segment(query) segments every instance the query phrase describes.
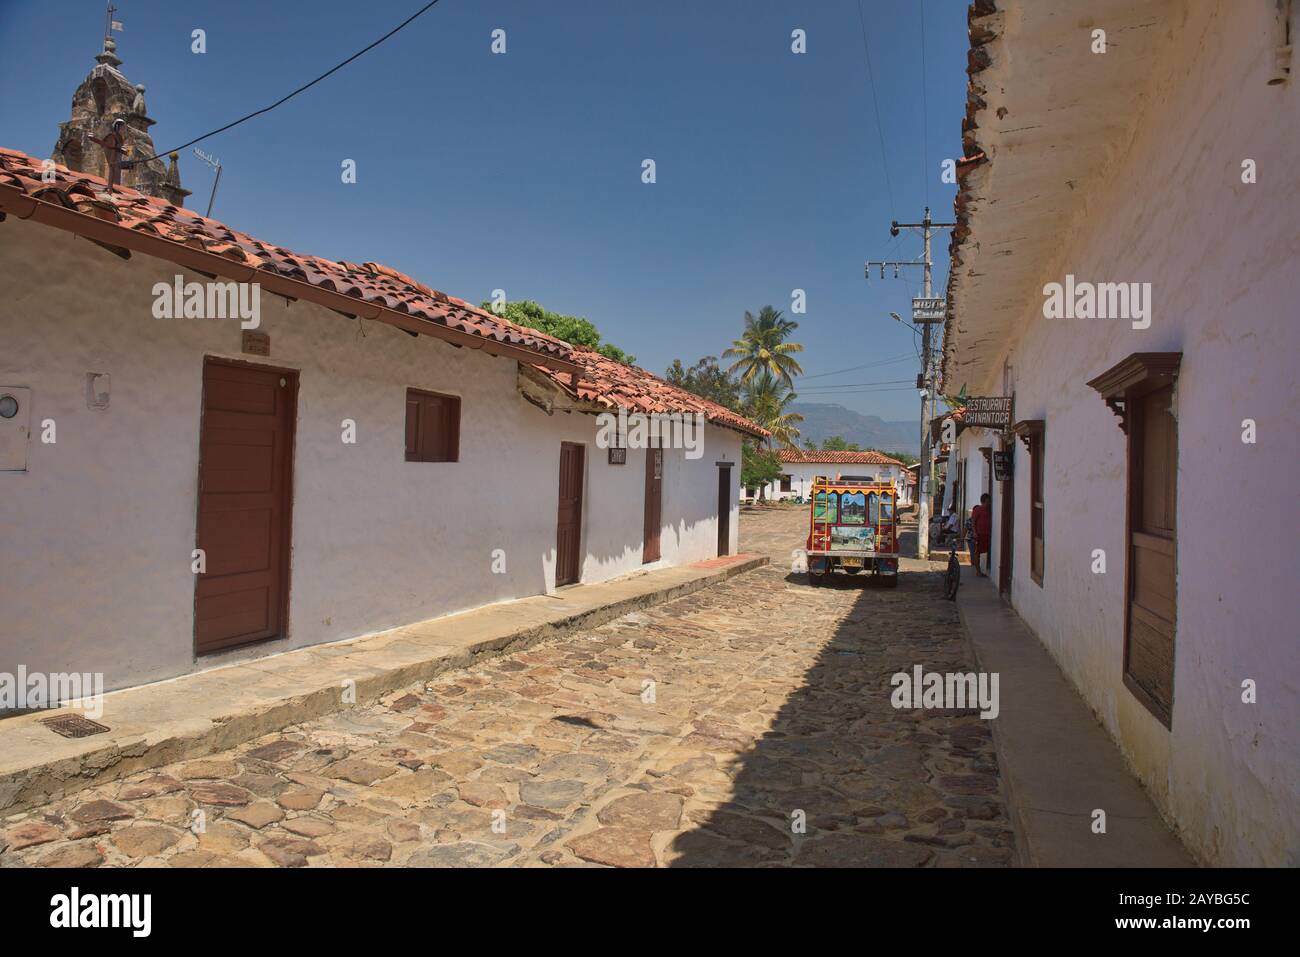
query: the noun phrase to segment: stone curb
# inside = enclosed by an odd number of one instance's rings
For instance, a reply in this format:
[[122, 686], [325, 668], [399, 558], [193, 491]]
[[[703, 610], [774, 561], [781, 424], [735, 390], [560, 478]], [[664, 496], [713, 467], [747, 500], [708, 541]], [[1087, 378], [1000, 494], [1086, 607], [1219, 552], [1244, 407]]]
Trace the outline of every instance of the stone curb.
[[[155, 734], [142, 734], [137, 740], [117, 743], [65, 758], [39, 762], [0, 773], [0, 813], [10, 815], [137, 772], [222, 751], [286, 727], [342, 710], [338, 684], [332, 682], [300, 695], [282, 697], [214, 718], [188, 717], [170, 721]], [[356, 677], [356, 702], [348, 708], [371, 704], [386, 694], [449, 671], [464, 668], [481, 659], [510, 655], [536, 644], [604, 624], [630, 613], [674, 600], [770, 563], [768, 556], [755, 556], [715, 569], [705, 575], [482, 640], [409, 664]]]

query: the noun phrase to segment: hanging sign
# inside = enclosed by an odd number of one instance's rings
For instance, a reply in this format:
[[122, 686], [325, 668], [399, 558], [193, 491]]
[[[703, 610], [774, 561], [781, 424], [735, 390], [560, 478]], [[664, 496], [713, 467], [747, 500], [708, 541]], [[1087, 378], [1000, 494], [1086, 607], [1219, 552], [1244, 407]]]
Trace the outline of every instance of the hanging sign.
[[967, 427], [981, 427], [1006, 430], [1010, 428], [1013, 404], [1013, 396], [976, 396], [967, 398], [962, 418], [962, 424]]
[[1013, 452], [1009, 449], [1004, 451], [994, 451], [992, 455], [994, 478], [998, 482], [1010, 481], [1013, 477]]
[[944, 321], [946, 312], [946, 298], [912, 298], [912, 322], [917, 323], [939, 323]]

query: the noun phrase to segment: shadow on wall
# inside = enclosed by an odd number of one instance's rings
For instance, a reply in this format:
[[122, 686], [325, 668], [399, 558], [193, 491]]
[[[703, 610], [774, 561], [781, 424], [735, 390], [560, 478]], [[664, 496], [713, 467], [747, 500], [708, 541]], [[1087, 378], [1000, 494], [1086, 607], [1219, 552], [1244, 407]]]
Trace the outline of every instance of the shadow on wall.
[[[999, 791], [990, 729], [976, 711], [896, 709], [891, 705], [891, 676], [920, 664], [928, 671], [961, 672], [973, 670], [953, 604], [938, 599], [937, 575], [927, 572], [904, 573], [896, 590], [863, 585], [860, 577], [837, 575], [809, 606], [810, 624], [819, 613], [840, 617], [845, 589], [859, 594], [829, 638], [817, 628], [797, 630], [742, 683], [737, 693], [695, 722], [698, 736], [718, 742], [711, 756], [693, 758], [691, 772], [708, 776], [714, 767], [731, 777], [730, 797], [724, 804], [694, 818], [695, 829], [678, 836], [671, 846], [675, 866], [811, 866], [886, 867], [1004, 865], [1012, 861], [1014, 839]], [[782, 704], [769, 730], [756, 739], [735, 721], [762, 700], [765, 670], [782, 673], [781, 659], [815, 659], [799, 688]], [[772, 649], [756, 635], [716, 636], [733, 646]], [[729, 767], [720, 762], [740, 744], [749, 749]], [[805, 575], [789, 575], [786, 581], [804, 583]]]

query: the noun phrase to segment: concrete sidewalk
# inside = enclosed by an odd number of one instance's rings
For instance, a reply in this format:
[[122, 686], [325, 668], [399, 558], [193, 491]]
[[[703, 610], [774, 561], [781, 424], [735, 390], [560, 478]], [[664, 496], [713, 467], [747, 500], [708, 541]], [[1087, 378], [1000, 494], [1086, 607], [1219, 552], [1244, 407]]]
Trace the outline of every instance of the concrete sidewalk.
[[[959, 611], [981, 672], [999, 672], [1000, 714], [992, 723], [997, 754], [1011, 812], [1022, 866], [1071, 867], [1186, 867], [1194, 864], [1126, 765], [1115, 744], [1030, 629], [1011, 608], [1002, 602], [991, 582], [974, 577], [966, 567], [958, 597]], [[1106, 811], [1106, 834], [1093, 834], [1093, 809]]]
[[112, 731], [82, 738], [64, 738], [40, 723], [41, 719], [73, 711], [64, 708], [0, 720], [0, 813], [9, 814], [142, 770], [227, 749], [259, 736], [345, 707], [343, 689], [353, 682], [356, 706], [481, 658], [514, 651], [582, 629], [595, 627], [631, 612], [675, 599], [769, 562], [768, 557], [746, 554], [640, 573], [601, 583], [565, 587], [554, 594], [534, 596], [339, 642], [319, 645], [106, 694], [101, 722]]

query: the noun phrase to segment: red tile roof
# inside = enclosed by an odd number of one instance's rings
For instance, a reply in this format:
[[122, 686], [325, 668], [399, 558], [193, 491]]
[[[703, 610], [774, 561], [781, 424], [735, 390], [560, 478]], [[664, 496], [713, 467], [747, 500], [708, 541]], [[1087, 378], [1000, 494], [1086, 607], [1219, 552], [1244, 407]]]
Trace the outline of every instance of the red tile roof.
[[703, 413], [709, 422], [767, 439], [768, 431], [726, 408], [674, 386], [638, 367], [623, 365], [587, 348], [577, 347], [539, 331], [524, 327], [429, 287], [392, 268], [373, 262], [357, 264], [298, 254], [233, 230], [220, 222], [119, 185], [110, 191], [104, 179], [56, 165], [52, 184], [41, 181], [44, 161], [0, 147], [0, 207], [14, 191], [25, 197], [92, 216], [127, 233], [138, 232], [173, 244], [178, 262], [185, 266], [185, 248], [219, 256], [244, 266], [307, 283], [353, 299], [432, 322], [463, 333], [500, 342], [578, 366], [581, 378], [576, 395], [566, 371], [537, 366], [570, 394], [608, 409], [623, 407], [642, 413]]
[[902, 462], [877, 451], [819, 451], [796, 449], [782, 449], [779, 454], [782, 462], [792, 464], [846, 464], [891, 465], [903, 466]]
[[760, 438], [770, 438], [770, 433], [759, 425], [721, 405], [705, 399], [670, 383], [638, 367], [623, 364], [585, 347], [573, 346], [571, 359], [581, 366], [579, 389], [575, 394], [568, 376], [551, 369], [539, 368], [568, 394], [582, 401], [590, 402], [607, 409], [627, 408], [630, 413], [702, 413], [709, 422]]
[[181, 264], [183, 247], [220, 256], [232, 262], [292, 279], [474, 336], [563, 360], [570, 359], [571, 345], [558, 339], [498, 317], [460, 299], [443, 294], [387, 266], [372, 262], [357, 264], [300, 254], [256, 239], [212, 219], [120, 185], [109, 191], [104, 179], [55, 165], [52, 183], [42, 182], [44, 162], [17, 151], [0, 148], [0, 201], [9, 200], [15, 191], [25, 197], [86, 214], [122, 228], [162, 239], [174, 245]]

